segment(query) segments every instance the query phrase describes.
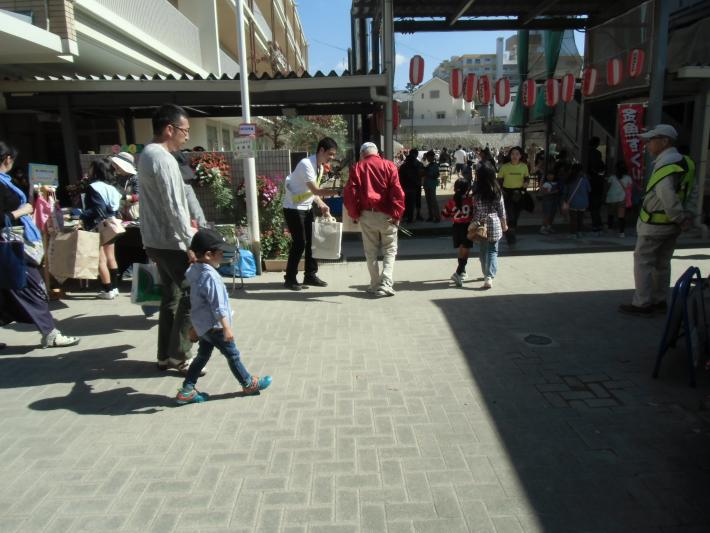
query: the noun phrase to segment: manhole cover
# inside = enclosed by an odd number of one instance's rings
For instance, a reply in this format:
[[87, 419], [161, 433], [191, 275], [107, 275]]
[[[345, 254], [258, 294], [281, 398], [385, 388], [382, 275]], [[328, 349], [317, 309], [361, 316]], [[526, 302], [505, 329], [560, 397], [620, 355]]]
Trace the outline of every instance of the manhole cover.
[[533, 345], [548, 345], [552, 343], [552, 339], [548, 337], [540, 335], [530, 334], [525, 337], [524, 340], [527, 343]]

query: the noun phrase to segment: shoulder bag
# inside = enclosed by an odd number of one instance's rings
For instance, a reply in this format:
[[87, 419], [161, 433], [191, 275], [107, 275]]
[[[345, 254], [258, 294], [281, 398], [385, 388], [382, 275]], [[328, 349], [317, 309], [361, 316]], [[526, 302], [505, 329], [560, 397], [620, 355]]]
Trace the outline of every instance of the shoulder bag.
[[570, 201], [575, 195], [580, 186], [581, 186], [582, 178], [580, 177], [576, 186], [572, 193], [564, 200], [562, 202], [560, 206], [560, 211], [564, 216], [568, 215], [570, 208]]
[[113, 243], [121, 234], [125, 233], [125, 229], [122, 224], [121, 221], [114, 217], [110, 217], [103, 220], [98, 224], [98, 228], [100, 236], [101, 245], [105, 245]]

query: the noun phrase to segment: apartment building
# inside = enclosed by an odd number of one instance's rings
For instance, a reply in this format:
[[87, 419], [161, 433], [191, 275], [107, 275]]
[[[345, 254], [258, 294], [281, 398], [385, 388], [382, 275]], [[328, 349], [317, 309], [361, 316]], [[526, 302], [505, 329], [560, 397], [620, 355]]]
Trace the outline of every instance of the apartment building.
[[[0, 77], [119, 75], [210, 76], [233, 76], [241, 71], [238, 59], [236, 0], [0, 0]], [[299, 17], [295, 0], [245, 0], [247, 63], [245, 71], [259, 75], [295, 72], [300, 75], [308, 69], [308, 48]], [[126, 138], [126, 120], [76, 115], [81, 151], [98, 151], [107, 145], [122, 144]], [[191, 121], [191, 143], [210, 149], [231, 149], [233, 135], [239, 120], [226, 118], [196, 118]], [[16, 136], [19, 119], [7, 114], [0, 128], [0, 136], [10, 139]], [[150, 139], [150, 121], [135, 118], [133, 126], [137, 143]], [[45, 125], [55, 122], [59, 117], [39, 116]], [[0, 114], [4, 106], [0, 100]]]

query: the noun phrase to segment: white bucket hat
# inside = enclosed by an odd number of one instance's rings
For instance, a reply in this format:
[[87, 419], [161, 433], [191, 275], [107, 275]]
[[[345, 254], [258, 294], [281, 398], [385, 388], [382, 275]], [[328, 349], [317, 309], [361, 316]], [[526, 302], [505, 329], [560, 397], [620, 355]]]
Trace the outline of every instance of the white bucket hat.
[[673, 126], [666, 124], [659, 124], [653, 128], [639, 135], [640, 138], [648, 140], [655, 137], [667, 137], [673, 140], [676, 140], [678, 135], [676, 130]]
[[135, 166], [135, 161], [134, 157], [131, 153], [125, 152], [121, 152], [111, 157], [110, 156], [110, 160], [118, 167], [123, 171], [128, 174], [135, 175], [137, 172]]

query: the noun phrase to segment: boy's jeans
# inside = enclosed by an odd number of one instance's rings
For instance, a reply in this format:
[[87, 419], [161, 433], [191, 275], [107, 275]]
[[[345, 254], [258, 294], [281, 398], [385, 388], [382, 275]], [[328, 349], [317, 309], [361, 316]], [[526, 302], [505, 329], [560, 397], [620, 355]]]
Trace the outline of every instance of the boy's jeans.
[[219, 329], [214, 329], [207, 332], [200, 337], [198, 352], [193, 361], [190, 365], [184, 382], [182, 387], [194, 387], [202, 370], [210, 359], [212, 352], [215, 347], [226, 357], [230, 368], [232, 372], [242, 386], [246, 386], [250, 385], [252, 381], [252, 377], [241, 362], [240, 353], [234, 341], [225, 342], [223, 330]]
[[493, 242], [487, 241], [479, 241], [479, 257], [481, 264], [482, 272], [484, 276], [494, 278], [497, 272], [497, 263], [498, 241]]

